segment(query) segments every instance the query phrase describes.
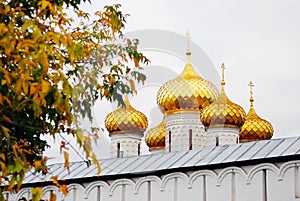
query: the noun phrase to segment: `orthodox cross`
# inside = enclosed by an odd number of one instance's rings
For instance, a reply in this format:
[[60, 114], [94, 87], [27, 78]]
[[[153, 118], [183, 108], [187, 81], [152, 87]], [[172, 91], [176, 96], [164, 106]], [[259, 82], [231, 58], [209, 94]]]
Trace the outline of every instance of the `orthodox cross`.
[[225, 81], [224, 79], [225, 75], [224, 77], [224, 72], [226, 68], [225, 69], [225, 65], [223, 62], [221, 66], [222, 70], [222, 80], [221, 84], [224, 85], [225, 85]]
[[250, 88], [250, 101], [252, 104], [253, 100], [253, 90], [252, 92], [254, 85], [252, 81], [250, 81], [248, 85]]
[[185, 35], [185, 36], [187, 40], [187, 46], [188, 48], [186, 53], [187, 57], [188, 63], [190, 63], [190, 58], [191, 54], [190, 47], [190, 41], [191, 37], [188, 31]]

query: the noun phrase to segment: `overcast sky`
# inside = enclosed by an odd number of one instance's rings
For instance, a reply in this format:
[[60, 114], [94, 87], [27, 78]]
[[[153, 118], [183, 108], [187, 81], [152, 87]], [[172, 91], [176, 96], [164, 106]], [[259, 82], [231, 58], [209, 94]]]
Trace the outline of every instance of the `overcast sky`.
[[[296, 136], [300, 134], [300, 106], [299, 102], [300, 72], [300, 0], [251, 0], [246, 1], [234, 0], [196, 0], [190, 1], [168, 0], [127, 0], [121, 2], [123, 12], [131, 15], [127, 22], [125, 32], [132, 34], [149, 33], [149, 30], [159, 30], [163, 33], [168, 33], [172, 36], [178, 35], [183, 37], [188, 30], [192, 38], [192, 61], [199, 57], [210, 61], [202, 61], [213, 65], [200, 66], [196, 62], [196, 68], [205, 79], [219, 77], [221, 71], [219, 66], [224, 62], [226, 66], [225, 76], [226, 84], [226, 93], [231, 100], [240, 105], [248, 112], [249, 108], [249, 89], [248, 84], [251, 79], [254, 83], [254, 104], [257, 114], [271, 123], [275, 129], [274, 138], [290, 136]], [[156, 107], [156, 93], [163, 78], [167, 81], [175, 77], [183, 69], [185, 62], [180, 55], [173, 54], [174, 46], [182, 47], [182, 56], [186, 50], [182, 41], [169, 41], [170, 49], [166, 48], [161, 52], [159, 48], [150, 50], [145, 49], [145, 53], [152, 62], [146, 71], [159, 76], [158, 81], [149, 75], [151, 80], [144, 87], [140, 87], [141, 91], [136, 97], [131, 98], [132, 104], [135, 108], [146, 114], [152, 127], [159, 123], [161, 115]], [[99, 103], [94, 111], [98, 126], [103, 126], [104, 117], [116, 106], [106, 103]], [[92, 4], [86, 4], [82, 7], [90, 12], [101, 9], [105, 5], [118, 2], [116, 1], [100, 1], [92, 0]], [[108, 156], [109, 138], [103, 138], [99, 144], [99, 157]], [[200, 47], [204, 52], [193, 54], [193, 47]], [[204, 75], [208, 68], [214, 68], [206, 78]], [[145, 40], [161, 40], [157, 36], [150, 39], [142, 35]], [[219, 81], [211, 80], [219, 87]], [[161, 69], [158, 75], [153, 71]]]

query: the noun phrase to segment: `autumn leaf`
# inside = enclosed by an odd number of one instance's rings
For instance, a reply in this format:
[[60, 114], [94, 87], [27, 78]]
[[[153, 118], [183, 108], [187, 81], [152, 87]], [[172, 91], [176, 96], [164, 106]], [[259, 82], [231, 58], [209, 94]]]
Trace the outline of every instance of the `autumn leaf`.
[[69, 194], [68, 193], [68, 187], [65, 185], [60, 185], [59, 187], [59, 191], [63, 193], [65, 195]]
[[97, 165], [97, 174], [100, 175], [101, 171], [101, 167], [99, 161], [98, 161], [96, 156], [93, 152], [92, 157], [93, 163]]
[[51, 176], [52, 181], [54, 185], [59, 186], [60, 185], [58, 181], [58, 176]]
[[41, 188], [32, 188], [32, 201], [40, 201], [41, 197], [43, 194], [43, 192]]
[[58, 177], [56, 176], [52, 176], [51, 178], [54, 185], [55, 185], [59, 188], [59, 192], [60, 191], [65, 195], [67, 195], [68, 191], [68, 190], [67, 186], [63, 184], [63, 185], [60, 184], [58, 180]]
[[69, 159], [69, 155], [67, 151], [64, 151], [64, 161], [65, 159], [64, 167], [67, 168], [70, 173], [70, 171], [69, 167], [70, 167]]
[[50, 201], [56, 201], [57, 196], [53, 193], [51, 193], [50, 196]]
[[134, 81], [131, 79], [129, 79], [130, 86], [131, 90], [135, 93], [137, 93], [137, 91], [135, 87]]

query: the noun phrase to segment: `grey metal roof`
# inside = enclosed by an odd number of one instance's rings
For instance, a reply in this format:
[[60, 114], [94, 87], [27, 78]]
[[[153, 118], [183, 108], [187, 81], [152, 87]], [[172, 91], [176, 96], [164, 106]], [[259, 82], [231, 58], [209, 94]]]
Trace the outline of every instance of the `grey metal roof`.
[[[233, 165], [239, 163], [250, 164], [254, 161], [263, 159], [264, 160], [276, 158], [284, 159], [284, 158], [292, 156], [296, 157], [300, 155], [300, 137], [292, 137], [290, 138], [274, 139], [270, 140], [244, 143], [199, 149], [153, 155], [146, 155], [123, 158], [115, 158], [99, 160], [102, 169], [100, 177], [125, 176], [129, 174], [138, 176], [151, 173], [155, 174], [161, 171], [174, 171], [179, 169], [177, 168], [209, 168], [209, 166], [218, 165], [224, 165], [228, 164]], [[58, 178], [68, 180], [72, 179], [97, 178], [97, 168], [94, 164], [88, 168], [85, 162], [73, 162], [70, 166], [70, 173], [65, 169], [63, 163], [49, 165], [50, 174], [43, 176], [29, 172], [27, 174], [23, 183], [24, 184], [30, 184], [42, 182], [51, 182], [51, 175], [57, 175]]]

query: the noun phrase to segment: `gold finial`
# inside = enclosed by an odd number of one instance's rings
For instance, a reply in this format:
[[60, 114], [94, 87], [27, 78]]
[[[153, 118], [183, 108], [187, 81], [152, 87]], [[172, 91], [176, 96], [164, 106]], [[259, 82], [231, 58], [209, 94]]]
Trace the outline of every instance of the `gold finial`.
[[191, 36], [189, 32], [187, 31], [185, 35], [185, 36], [187, 40], [187, 46], [189, 50], [190, 48], [190, 42]]
[[248, 85], [250, 88], [250, 102], [252, 106], [253, 100], [254, 102], [253, 95], [253, 90], [252, 92], [254, 85], [252, 81], [250, 81]]
[[224, 72], [226, 68], [225, 69], [225, 65], [223, 62], [221, 66], [222, 70], [222, 78], [221, 85], [225, 85], [225, 81], [224, 79], [225, 75], [224, 77]]
[[190, 42], [191, 36], [188, 31], [187, 31], [185, 35], [185, 36], [187, 40], [187, 52], [186, 53], [189, 64], [190, 62], [190, 58], [191, 54], [190, 47], [191, 46]]

